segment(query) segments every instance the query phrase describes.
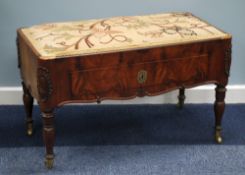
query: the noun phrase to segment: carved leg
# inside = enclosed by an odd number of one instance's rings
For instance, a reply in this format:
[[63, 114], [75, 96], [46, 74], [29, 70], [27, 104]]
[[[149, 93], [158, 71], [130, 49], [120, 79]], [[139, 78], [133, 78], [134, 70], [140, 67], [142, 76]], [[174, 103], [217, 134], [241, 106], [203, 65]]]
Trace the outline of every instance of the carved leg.
[[54, 120], [54, 116], [52, 111], [50, 112], [44, 112], [42, 113], [43, 125], [43, 137], [46, 148], [45, 165], [49, 169], [53, 167], [54, 157], [53, 149], [55, 137]]
[[177, 104], [180, 109], [182, 109], [184, 104], [184, 101], [186, 97], [185, 96], [185, 87], [184, 89], [183, 87], [179, 89], [178, 103], [179, 104]]
[[25, 86], [24, 82], [22, 82], [23, 90], [23, 100], [25, 108], [26, 116], [26, 126], [27, 130], [26, 131], [28, 136], [31, 136], [33, 133], [33, 121], [32, 117], [33, 103], [33, 98], [30, 93], [26, 86]]
[[222, 143], [222, 139], [221, 132], [222, 128], [221, 126], [223, 113], [224, 113], [225, 106], [225, 102], [224, 101], [226, 89], [225, 86], [219, 85], [218, 84], [215, 90], [216, 92], [216, 98], [214, 106], [215, 118], [215, 139], [217, 143]]

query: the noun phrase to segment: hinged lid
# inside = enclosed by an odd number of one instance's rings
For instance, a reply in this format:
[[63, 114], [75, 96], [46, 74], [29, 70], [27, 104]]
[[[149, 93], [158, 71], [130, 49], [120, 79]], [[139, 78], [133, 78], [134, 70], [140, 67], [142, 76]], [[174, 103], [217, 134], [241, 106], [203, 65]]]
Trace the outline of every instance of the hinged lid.
[[165, 14], [159, 14], [143, 16], [133, 16], [117, 17], [105, 19], [79, 21], [73, 22], [53, 23], [43, 24], [21, 29], [21, 32], [24, 36], [39, 54], [41, 59], [50, 59], [74, 56], [86, 55], [121, 51], [154, 47], [177, 44], [193, 42], [205, 40], [221, 39], [230, 37], [230, 35], [221, 31], [213, 26], [203, 21], [189, 13], [169, 13]]

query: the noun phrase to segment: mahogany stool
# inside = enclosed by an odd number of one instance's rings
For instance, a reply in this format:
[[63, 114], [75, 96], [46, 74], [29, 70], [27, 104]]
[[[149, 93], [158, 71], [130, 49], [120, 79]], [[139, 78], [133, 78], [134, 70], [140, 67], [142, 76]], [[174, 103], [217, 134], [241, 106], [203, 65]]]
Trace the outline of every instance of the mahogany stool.
[[33, 130], [32, 110], [34, 97], [37, 101], [42, 112], [43, 126], [43, 136], [46, 147], [45, 165], [49, 168], [53, 167], [54, 155], [53, 148], [55, 139], [54, 118], [53, 113], [54, 109], [68, 103], [81, 102], [100, 102], [106, 99], [131, 99], [137, 97], [150, 96], [162, 94], [179, 88], [179, 106], [183, 107], [185, 96], [184, 89], [206, 84], [216, 84], [216, 99], [214, 103], [215, 121], [215, 139], [218, 143], [222, 143], [221, 128], [221, 123], [225, 105], [224, 99], [228, 80], [231, 61], [231, 35], [226, 33], [189, 13], [168, 13], [143, 16], [129, 16], [104, 19], [57, 23], [49, 23], [18, 29], [17, 34], [18, 57], [24, 94], [23, 98], [26, 114], [27, 134], [32, 136]]

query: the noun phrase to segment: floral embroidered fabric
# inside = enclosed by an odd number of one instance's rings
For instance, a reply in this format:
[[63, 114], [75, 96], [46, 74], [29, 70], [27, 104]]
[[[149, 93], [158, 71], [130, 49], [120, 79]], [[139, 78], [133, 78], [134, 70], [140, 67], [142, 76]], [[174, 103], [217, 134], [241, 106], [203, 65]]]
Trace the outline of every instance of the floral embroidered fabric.
[[136, 49], [151, 47], [155, 47], [167, 45], [185, 43], [212, 39], [223, 38], [229, 35], [212, 26], [189, 13], [169, 13], [167, 14], [159, 14], [143, 16], [137, 16], [117, 17], [106, 19], [90, 20], [73, 22], [55, 23], [51, 23], [33, 26], [29, 28], [25, 28], [21, 29], [22, 33], [24, 34], [25, 38], [29, 40], [31, 44], [40, 55], [42, 59], [51, 59], [72, 56], [95, 54], [101, 53], [114, 52]]

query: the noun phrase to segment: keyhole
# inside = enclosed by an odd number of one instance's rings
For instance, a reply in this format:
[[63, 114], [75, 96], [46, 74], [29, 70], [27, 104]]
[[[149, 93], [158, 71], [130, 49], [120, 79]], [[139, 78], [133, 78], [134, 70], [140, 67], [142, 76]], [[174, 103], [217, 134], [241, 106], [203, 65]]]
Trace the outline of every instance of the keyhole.
[[138, 73], [137, 77], [138, 83], [141, 83], [142, 84], [143, 82], [144, 84], [147, 78], [147, 71], [143, 70], [140, 70]]

